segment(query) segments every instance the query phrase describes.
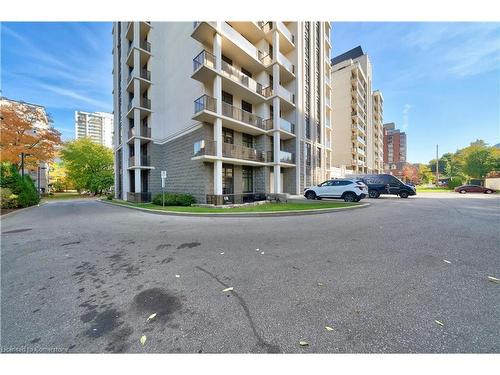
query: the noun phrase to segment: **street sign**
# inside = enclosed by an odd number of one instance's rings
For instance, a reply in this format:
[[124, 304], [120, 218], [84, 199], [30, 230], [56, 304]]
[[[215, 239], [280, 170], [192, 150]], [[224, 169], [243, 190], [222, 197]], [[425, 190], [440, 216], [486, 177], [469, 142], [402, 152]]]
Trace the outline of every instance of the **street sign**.
[[166, 205], [165, 204], [164, 202], [165, 196], [165, 191], [164, 193], [165, 186], [165, 182], [167, 175], [166, 171], [161, 170], [161, 175], [162, 193], [162, 206]]
[[167, 175], [166, 171], [161, 171], [161, 178], [164, 179], [168, 176]]

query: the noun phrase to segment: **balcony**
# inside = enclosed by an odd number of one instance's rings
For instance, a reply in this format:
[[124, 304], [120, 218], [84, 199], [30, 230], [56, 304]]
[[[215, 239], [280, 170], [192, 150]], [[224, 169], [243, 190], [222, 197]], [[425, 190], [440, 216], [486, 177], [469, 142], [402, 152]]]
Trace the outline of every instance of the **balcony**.
[[222, 76], [228, 78], [227, 80], [223, 80], [223, 90], [232, 92], [240, 97], [244, 100], [251, 102], [257, 102], [262, 101], [262, 98], [266, 93], [261, 84], [256, 81], [238, 69], [222, 60], [221, 66]]
[[127, 192], [127, 200], [128, 202], [137, 203], [150, 202], [151, 200], [151, 192]]
[[146, 40], [140, 40], [138, 41], [132, 41], [129, 47], [127, 55], [127, 59], [126, 61], [127, 65], [133, 67], [135, 62], [134, 59], [134, 55], [132, 52], [136, 47], [140, 51], [139, 56], [139, 63], [142, 67], [146, 64], [151, 55], [151, 43]]
[[[279, 153], [279, 162], [282, 163], [293, 165], [295, 164], [295, 154], [290, 152], [280, 150]], [[267, 154], [267, 162], [274, 162], [274, 152], [272, 151], [268, 151]]]
[[140, 110], [140, 118], [142, 119], [148, 116], [151, 112], [151, 100], [146, 98], [141, 97], [138, 104], [135, 103], [134, 99], [131, 100], [128, 105], [128, 110], [127, 115], [129, 118], [133, 117], [134, 113], [133, 109], [136, 108]]
[[[222, 143], [222, 157], [225, 158], [237, 159], [239, 160], [260, 163], [265, 163], [265, 153], [256, 149], [234, 144]], [[200, 157], [209, 156], [213, 160], [216, 156], [216, 141], [210, 140], [203, 140], [194, 143], [193, 150], [193, 157]], [[247, 164], [243, 162], [242, 164]]]
[[151, 84], [151, 73], [149, 70], [145, 69], [140, 69], [138, 74], [136, 69], [134, 68], [129, 74], [129, 79], [127, 85], [127, 91], [133, 93], [134, 93], [134, 78], [138, 78], [140, 80], [140, 84], [139, 88], [140, 94], [144, 93], [149, 87]]
[[137, 138], [141, 138], [141, 141], [143, 138], [150, 139], [151, 139], [151, 128], [146, 126], [142, 126], [140, 132], [140, 134], [136, 134], [135, 127], [130, 128], [128, 132], [128, 140], [130, 140], [137, 137]]
[[216, 59], [214, 55], [206, 50], [202, 50], [193, 60], [193, 73], [191, 76], [192, 78], [197, 80], [200, 82], [206, 82], [213, 79], [216, 74]]
[[292, 134], [295, 134], [295, 125], [286, 120], [282, 118], [280, 118], [279, 121], [279, 129]]
[[263, 130], [267, 130], [264, 124], [264, 120], [260, 117], [252, 113], [246, 111], [242, 109], [229, 104], [222, 102], [222, 115], [229, 118], [242, 123], [259, 128]]
[[287, 111], [291, 110], [295, 108], [295, 95], [289, 91], [284, 87], [280, 85], [278, 85], [277, 94], [276, 92], [277, 96], [281, 99], [281, 108], [283, 111]]
[[207, 95], [204, 95], [194, 101], [194, 113], [196, 114], [202, 111], [210, 111], [215, 113], [216, 111], [216, 99]]
[[293, 63], [284, 55], [280, 52], [278, 52], [278, 56], [277, 61], [280, 66], [280, 77], [282, 81], [283, 82], [287, 82], [295, 78], [295, 67]]
[[133, 168], [150, 167], [150, 159], [149, 155], [141, 155], [139, 159], [139, 164], [136, 163], [135, 159], [135, 155], [129, 157], [129, 163], [128, 167], [130, 168], [135, 167]]
[[261, 28], [265, 35], [265, 39], [270, 43], [272, 43], [272, 33], [269, 32], [277, 29], [280, 42], [280, 49], [285, 53], [289, 52], [295, 48], [295, 39], [293, 34], [283, 22], [278, 21], [276, 22], [269, 21], [261, 23]]

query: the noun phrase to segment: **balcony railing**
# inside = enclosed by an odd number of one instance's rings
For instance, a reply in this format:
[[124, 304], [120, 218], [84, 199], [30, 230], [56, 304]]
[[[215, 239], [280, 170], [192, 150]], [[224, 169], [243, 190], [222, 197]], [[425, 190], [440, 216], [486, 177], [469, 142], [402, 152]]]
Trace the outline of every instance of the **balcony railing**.
[[149, 52], [151, 52], [151, 43], [144, 40], [141, 40], [139, 44], [140, 48]]
[[280, 126], [280, 130], [281, 129], [290, 133], [295, 134], [295, 128], [294, 124], [282, 118], [280, 118], [280, 123], [279, 121]]
[[146, 98], [141, 98], [140, 101], [140, 105], [142, 108], [151, 109], [151, 100]]
[[293, 64], [280, 52], [278, 52], [278, 62], [282, 65], [290, 72], [294, 74], [295, 74], [295, 68]]
[[216, 112], [216, 99], [207, 95], [204, 95], [194, 101], [194, 113], [197, 113], [203, 110], [208, 110], [214, 112]]
[[151, 200], [151, 192], [127, 192], [127, 201], [135, 203], [150, 202]]
[[141, 155], [139, 160], [140, 164], [136, 164], [135, 160], [135, 156], [130, 156], [129, 159], [129, 167], [140, 166], [150, 166], [150, 159], [149, 155]]
[[140, 73], [140, 77], [149, 81], [151, 80], [151, 72], [149, 70], [145, 69], [141, 69]]
[[268, 86], [264, 87], [261, 86], [260, 88], [260, 92], [258, 92], [258, 93], [267, 98], [273, 95], [273, 90], [272, 86]]
[[264, 125], [264, 122], [262, 118], [254, 114], [241, 109], [227, 103], [222, 102], [222, 115], [247, 124], [260, 128], [264, 130], [267, 130]]
[[214, 55], [206, 50], [202, 50], [193, 60], [193, 71], [195, 71], [199, 69], [203, 65], [207, 66], [211, 68], [215, 68], [216, 59]]
[[[256, 149], [238, 145], [226, 143], [222, 143], [222, 156], [224, 157], [252, 161], [261, 162], [265, 162], [265, 153]], [[194, 143], [193, 156], [204, 156], [202, 155], [216, 156], [216, 142], [212, 140], [203, 140]]]
[[135, 136], [138, 136], [146, 138], [151, 138], [151, 128], [146, 126], [145, 126], [141, 128], [141, 132], [139, 136], [139, 134], [136, 134], [135, 129], [134, 127], [130, 129], [129, 128], [128, 137], [129, 139]]
[[276, 22], [276, 25], [279, 31], [293, 44], [295, 44], [294, 36], [288, 28], [283, 22]]
[[278, 95], [280, 96], [289, 102], [295, 104], [295, 95], [282, 86], [280, 84], [278, 87]]
[[258, 58], [261, 63], [266, 66], [271, 64], [272, 62], [272, 56], [268, 53], [263, 52], [259, 50], [258, 53]]
[[[294, 164], [295, 162], [295, 154], [290, 152], [280, 150], [279, 153], [279, 161], [283, 163]], [[274, 152], [272, 151], [268, 151], [267, 154], [267, 162], [274, 162]]]

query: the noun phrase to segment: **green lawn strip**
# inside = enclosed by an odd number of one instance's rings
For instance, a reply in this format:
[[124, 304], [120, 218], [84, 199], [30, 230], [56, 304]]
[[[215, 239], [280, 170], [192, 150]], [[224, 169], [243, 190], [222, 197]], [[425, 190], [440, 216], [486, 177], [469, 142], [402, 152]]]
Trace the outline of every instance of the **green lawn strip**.
[[85, 195], [81, 195], [77, 193], [56, 193], [53, 195], [44, 196], [41, 200], [49, 200], [47, 201], [56, 200], [74, 199], [77, 198], [92, 198], [91, 196]]
[[271, 212], [294, 211], [299, 211], [316, 209], [337, 208], [342, 208], [360, 205], [358, 203], [338, 202], [293, 203], [271, 203], [241, 207], [227, 208], [199, 207], [169, 206], [164, 207], [152, 204], [153, 203], [132, 203], [119, 200], [114, 200], [111, 202], [121, 205], [125, 205], [135, 207], [151, 209], [161, 211], [203, 213], [223, 213], [256, 212]]
[[422, 192], [439, 192], [437, 193], [444, 192], [452, 192], [454, 191], [450, 189], [438, 188], [421, 188], [417, 187], [416, 189], [417, 193]]

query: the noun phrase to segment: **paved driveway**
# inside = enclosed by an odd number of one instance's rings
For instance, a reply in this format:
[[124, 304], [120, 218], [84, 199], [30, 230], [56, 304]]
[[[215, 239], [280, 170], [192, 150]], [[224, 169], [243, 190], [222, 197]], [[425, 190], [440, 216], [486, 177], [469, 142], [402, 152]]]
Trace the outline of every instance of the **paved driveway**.
[[[500, 352], [500, 285], [487, 280], [488, 275], [500, 278], [500, 200], [498, 196], [428, 193], [409, 199], [381, 198], [365, 209], [310, 216], [263, 218], [194, 218], [154, 215], [86, 200], [54, 202], [2, 219], [1, 296], [1, 351], [122, 352], [332, 352]], [[300, 339], [309, 342], [307, 347], [298, 346]], [[143, 347], [139, 341], [144, 334], [147, 338]], [[155, 313], [156, 317], [148, 322], [146, 318]], [[222, 292], [229, 287], [235, 288], [232, 292]]]

